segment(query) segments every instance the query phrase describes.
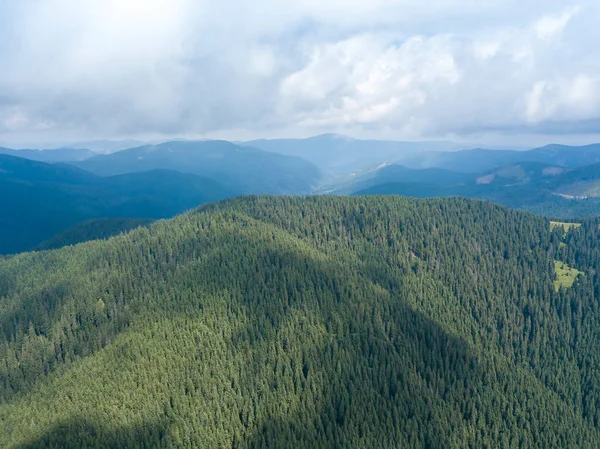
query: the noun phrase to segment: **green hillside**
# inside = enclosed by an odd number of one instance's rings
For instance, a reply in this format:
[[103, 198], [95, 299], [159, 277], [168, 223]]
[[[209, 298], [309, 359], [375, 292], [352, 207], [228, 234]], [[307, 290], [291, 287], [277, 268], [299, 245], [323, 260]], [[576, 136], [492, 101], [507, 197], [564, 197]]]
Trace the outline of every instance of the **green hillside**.
[[99, 218], [80, 223], [60, 233], [41, 243], [34, 248], [38, 251], [43, 250], [57, 249], [65, 246], [72, 245], [92, 240], [105, 239], [136, 228], [142, 226], [147, 226], [155, 220], [140, 218]]
[[[596, 342], [600, 326], [598, 262], [600, 257], [598, 221], [584, 222], [580, 228], [551, 230], [547, 220], [480, 201], [457, 199], [418, 200], [392, 197], [245, 197], [218, 203], [109, 239], [46, 252], [22, 254], [0, 260], [0, 447], [320, 447], [406, 447], [459, 448], [599, 447], [600, 443], [600, 351]], [[555, 258], [584, 273], [568, 288], [555, 288]]]

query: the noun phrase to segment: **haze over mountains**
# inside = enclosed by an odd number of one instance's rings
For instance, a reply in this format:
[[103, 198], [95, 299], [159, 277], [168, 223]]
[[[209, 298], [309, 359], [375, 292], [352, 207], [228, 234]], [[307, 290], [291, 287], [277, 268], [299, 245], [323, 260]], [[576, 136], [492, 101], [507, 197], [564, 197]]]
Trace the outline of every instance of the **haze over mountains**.
[[0, 154], [0, 208], [2, 212], [0, 219], [0, 253], [13, 253], [28, 250], [70, 227], [93, 218], [167, 218], [207, 201], [214, 201], [234, 195], [233, 191], [208, 178], [166, 170], [158, 170], [107, 177], [102, 177], [66, 164], [48, 164]]
[[465, 145], [449, 142], [410, 142], [355, 139], [344, 135], [334, 134], [325, 134], [305, 139], [265, 139], [246, 142], [242, 145], [251, 146], [265, 150], [303, 158], [318, 166], [324, 172], [339, 176], [348, 174], [354, 171], [374, 167], [384, 162], [395, 161], [414, 153], [429, 151], [447, 151], [463, 149]]
[[22, 149], [18, 150], [0, 147], [0, 154], [10, 155], [37, 161], [53, 163], [56, 162], [81, 161], [95, 156], [98, 154], [88, 149], [63, 148], [59, 149], [48, 149], [44, 150], [28, 149]]
[[404, 165], [414, 168], [426, 168], [435, 167], [462, 172], [480, 172], [522, 162], [536, 162], [567, 167], [579, 167], [600, 162], [600, 143], [582, 146], [550, 145], [526, 151], [517, 151], [499, 150], [491, 151], [484, 149], [476, 149], [447, 153], [436, 152], [415, 154], [401, 159]]
[[309, 194], [320, 180], [320, 173], [317, 167], [302, 159], [263, 151], [250, 147], [241, 146], [225, 141], [176, 141], [154, 145], [148, 145], [88, 159], [75, 165], [99, 175], [111, 175], [144, 171], [161, 168], [169, 169], [213, 178], [235, 191], [247, 193]]
[[526, 162], [476, 174], [454, 172], [441, 169], [411, 169], [400, 166], [392, 165], [365, 176], [343, 187], [341, 193], [350, 191], [358, 195], [398, 195], [418, 197], [460, 196], [485, 199], [514, 208], [526, 210], [543, 215], [560, 218], [576, 218], [600, 215], [600, 165], [596, 164], [578, 169], [569, 169], [562, 167], [532, 162]]
[[[286, 194], [297, 195], [320, 194], [394, 194], [417, 197], [460, 196], [479, 198], [557, 218], [571, 218], [592, 216], [600, 213], [600, 144], [577, 147], [553, 145], [527, 151], [479, 149], [451, 151], [460, 145], [446, 142], [403, 142], [360, 140], [332, 134], [305, 139], [262, 140], [239, 144], [210, 140], [196, 141], [180, 140], [116, 151], [95, 147], [99, 154], [86, 149], [26, 150], [0, 149], [0, 179], [5, 193], [1, 200], [6, 211], [0, 221], [4, 231], [0, 253], [12, 253], [34, 248], [75, 226], [74, 234], [94, 238], [91, 228], [77, 228], [90, 219], [148, 219], [167, 218], [205, 202], [243, 194]], [[101, 238], [124, 231], [123, 222], [101, 221], [103, 229], [97, 236]], [[78, 238], [60, 238], [56, 241], [78, 241]]]

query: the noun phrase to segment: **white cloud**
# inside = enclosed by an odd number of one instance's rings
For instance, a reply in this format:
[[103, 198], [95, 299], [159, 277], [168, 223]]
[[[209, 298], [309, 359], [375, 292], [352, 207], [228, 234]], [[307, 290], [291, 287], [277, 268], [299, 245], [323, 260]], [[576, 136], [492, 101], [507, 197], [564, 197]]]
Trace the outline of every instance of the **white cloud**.
[[369, 124], [401, 118], [408, 118], [429, 101], [434, 101], [437, 91], [458, 82], [460, 75], [451, 47], [451, 39], [445, 36], [429, 38], [415, 37], [397, 45], [387, 37], [372, 35], [362, 35], [343, 41], [316, 47], [307, 66], [285, 78], [282, 83], [279, 99], [280, 114], [291, 115], [301, 122], [313, 126], [343, 126], [355, 123]]
[[562, 32], [575, 15], [580, 12], [580, 6], [566, 10], [559, 15], [548, 15], [541, 18], [535, 23], [534, 28], [537, 35], [540, 39], [548, 40], [553, 38]]
[[568, 79], [559, 79], [551, 81], [540, 81], [536, 82], [527, 96], [526, 117], [527, 121], [533, 123], [539, 123], [545, 120], [560, 120], [571, 121], [591, 119], [600, 117], [600, 81], [584, 74], [580, 74]]
[[34, 136], [135, 137], [151, 134], [179, 135], [218, 134], [233, 130], [257, 137], [284, 132], [302, 134], [330, 131], [356, 133], [391, 130], [399, 137], [442, 137], [446, 135], [520, 130], [600, 118], [599, 103], [600, 50], [595, 44], [600, 38], [596, 23], [600, 17], [600, 7], [594, 0], [581, 0], [580, 7], [564, 10], [564, 1], [510, 0], [375, 0], [371, 2], [352, 0], [282, 2], [277, 0], [223, 0], [216, 2], [189, 0], [23, 0], [19, 2], [0, 2], [0, 59], [5, 69], [0, 72], [0, 131]]

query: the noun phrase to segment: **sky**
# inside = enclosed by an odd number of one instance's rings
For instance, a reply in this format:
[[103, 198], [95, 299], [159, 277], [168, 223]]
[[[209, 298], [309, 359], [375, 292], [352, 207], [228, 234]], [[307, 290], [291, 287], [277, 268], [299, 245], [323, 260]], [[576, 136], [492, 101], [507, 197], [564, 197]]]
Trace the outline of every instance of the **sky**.
[[93, 139], [223, 138], [233, 140], [278, 137], [299, 137], [332, 132], [356, 137], [407, 140], [438, 139], [513, 145], [530, 145], [554, 142], [579, 144], [600, 140], [600, 1], [583, 0], [572, 3], [559, 0], [298, 0], [291, 2], [276, 0], [0, 0], [0, 142], [62, 142]]

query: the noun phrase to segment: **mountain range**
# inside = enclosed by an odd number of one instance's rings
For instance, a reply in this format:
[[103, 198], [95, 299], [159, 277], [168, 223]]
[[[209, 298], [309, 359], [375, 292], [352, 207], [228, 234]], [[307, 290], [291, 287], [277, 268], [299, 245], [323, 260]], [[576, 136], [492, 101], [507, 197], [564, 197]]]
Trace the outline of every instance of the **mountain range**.
[[[600, 214], [600, 145], [573, 147], [554, 145], [527, 151], [504, 150], [422, 151], [430, 145], [452, 149], [454, 144], [446, 142], [424, 142], [420, 143], [359, 140], [337, 135], [323, 135], [308, 139], [265, 140], [235, 144], [227, 141], [195, 141], [181, 140], [153, 145], [145, 145], [108, 154], [66, 148], [54, 150], [0, 150], [5, 153], [0, 162], [0, 185], [4, 194], [0, 202], [5, 212], [0, 220], [3, 237], [0, 241], [0, 254], [55, 247], [57, 242], [75, 243], [86, 239], [103, 238], [126, 230], [130, 219], [147, 219], [168, 218], [205, 202], [243, 194], [336, 194], [353, 195], [394, 194], [418, 197], [459, 196], [479, 198], [559, 219], [569, 219]], [[82, 226], [90, 220], [97, 220], [94, 226]], [[287, 155], [272, 152], [279, 148]], [[315, 163], [297, 156], [303, 154]], [[403, 163], [388, 162], [399, 158]], [[23, 158], [39, 162], [34, 165]], [[49, 240], [56, 243], [44, 246]]]
[[600, 215], [600, 163], [574, 169], [535, 162], [526, 162], [475, 174], [454, 172], [442, 169], [411, 169], [406, 167], [391, 165], [372, 172], [343, 187], [344, 192], [354, 189], [355, 195], [390, 194], [420, 197], [459, 196], [485, 199], [512, 207], [560, 218], [573, 218]]
[[[600, 214], [600, 166], [596, 147], [514, 151], [475, 150], [411, 155], [412, 167], [378, 159], [395, 151], [351, 162], [357, 171], [336, 174], [329, 155], [317, 165], [301, 158], [223, 141], [175, 141], [63, 162], [59, 152], [51, 163], [0, 153], [0, 322], [0, 448], [77, 447], [449, 447], [598, 447], [600, 443], [600, 312], [597, 299], [600, 288], [600, 218], [580, 218]], [[389, 194], [420, 197], [474, 197], [414, 199]], [[40, 152], [16, 153], [38, 159]]]
[[533, 162], [575, 168], [598, 163], [600, 162], [600, 143], [583, 146], [549, 145], [527, 151], [475, 149], [452, 152], [428, 152], [413, 154], [398, 159], [395, 161], [411, 168], [443, 168], [449, 170], [468, 173], [476, 173], [525, 162]]
[[212, 178], [235, 191], [247, 193], [308, 194], [319, 181], [321, 176], [318, 168], [303, 159], [272, 153], [249, 147], [241, 146], [225, 141], [176, 141], [153, 145], [147, 145], [110, 154], [97, 156], [74, 164], [76, 166], [102, 176], [139, 172], [157, 169], [168, 169]]
[[0, 147], [0, 154], [9, 155], [28, 159], [38, 161], [51, 163], [73, 161], [82, 161], [98, 155], [89, 149], [80, 149], [66, 148], [46, 150], [28, 149], [22, 149], [18, 150]]
[[339, 176], [374, 167], [386, 161], [394, 161], [411, 154], [428, 151], [447, 151], [463, 149], [465, 144], [439, 141], [420, 142], [385, 141], [381, 140], [361, 140], [338, 134], [325, 134], [305, 139], [264, 139], [244, 142], [243, 145], [259, 148], [263, 150], [303, 158], [318, 166], [326, 174], [332, 176]]
[[14, 253], [34, 248], [44, 241], [74, 225], [95, 218], [125, 217], [134, 218], [168, 218], [207, 201], [214, 201], [235, 195], [235, 192], [210, 179], [168, 170], [158, 170], [107, 177], [102, 177], [66, 164], [49, 164], [0, 154], [0, 208], [3, 212], [0, 217], [0, 254]]

